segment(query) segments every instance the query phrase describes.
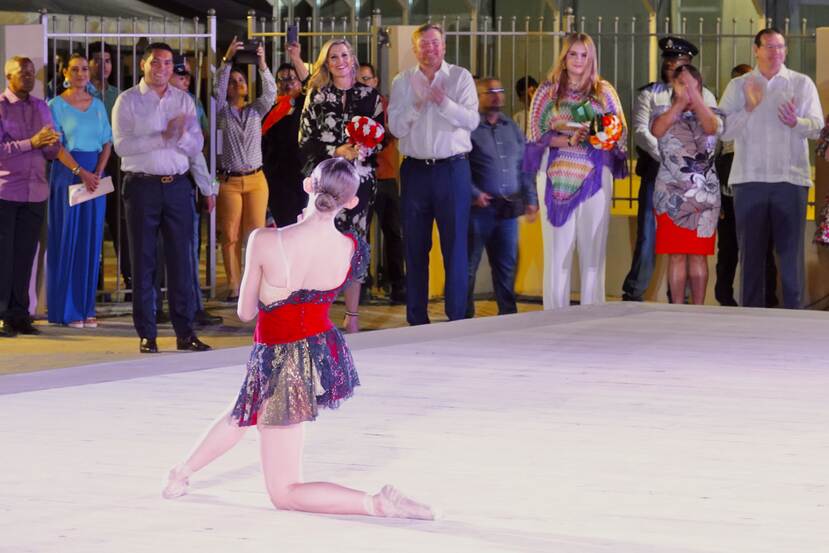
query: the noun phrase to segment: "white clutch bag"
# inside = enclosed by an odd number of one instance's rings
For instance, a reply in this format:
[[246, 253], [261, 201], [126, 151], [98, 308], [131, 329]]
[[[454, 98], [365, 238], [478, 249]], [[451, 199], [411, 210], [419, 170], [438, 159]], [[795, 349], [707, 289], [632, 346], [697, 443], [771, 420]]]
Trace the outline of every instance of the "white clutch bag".
[[70, 207], [107, 194], [114, 191], [114, 185], [111, 177], [107, 176], [99, 180], [99, 185], [94, 192], [89, 192], [84, 183], [70, 185], [68, 188], [68, 199]]

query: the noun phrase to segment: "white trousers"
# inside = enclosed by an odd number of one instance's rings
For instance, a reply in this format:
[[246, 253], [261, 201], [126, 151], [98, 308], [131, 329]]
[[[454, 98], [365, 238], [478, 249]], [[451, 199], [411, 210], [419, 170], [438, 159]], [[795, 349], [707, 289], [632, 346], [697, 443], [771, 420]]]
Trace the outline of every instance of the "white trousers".
[[[563, 226], [555, 227], [549, 222], [544, 197], [546, 186], [546, 171], [539, 171], [537, 178], [537, 187], [539, 198], [544, 255], [543, 304], [545, 310], [570, 306], [572, 260], [574, 251], [578, 248], [580, 276], [580, 305], [601, 304], [605, 302], [605, 277], [606, 247], [610, 216], [610, 207], [613, 185], [613, 176], [606, 166], [602, 171], [602, 187], [598, 192], [577, 207]], [[546, 153], [541, 165], [546, 168]]]

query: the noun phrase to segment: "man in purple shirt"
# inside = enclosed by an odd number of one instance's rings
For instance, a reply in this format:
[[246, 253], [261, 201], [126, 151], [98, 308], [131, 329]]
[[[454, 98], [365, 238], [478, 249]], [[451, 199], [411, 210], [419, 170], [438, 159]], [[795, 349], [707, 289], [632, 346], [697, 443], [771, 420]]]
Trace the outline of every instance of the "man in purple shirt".
[[32, 324], [28, 310], [29, 304], [28, 287], [38, 239], [45, 214], [49, 188], [45, 173], [46, 160], [56, 158], [60, 148], [60, 134], [54, 130], [49, 108], [44, 101], [30, 95], [35, 83], [35, 70], [31, 59], [15, 56], [6, 61], [5, 72], [8, 87], [0, 97], [0, 337], [12, 337], [18, 333], [35, 334], [40, 333]]

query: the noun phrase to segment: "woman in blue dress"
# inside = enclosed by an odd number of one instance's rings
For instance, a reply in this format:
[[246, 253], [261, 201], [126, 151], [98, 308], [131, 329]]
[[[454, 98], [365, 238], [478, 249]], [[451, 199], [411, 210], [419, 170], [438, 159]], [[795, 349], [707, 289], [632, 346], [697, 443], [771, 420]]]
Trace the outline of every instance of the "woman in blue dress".
[[101, 196], [70, 207], [68, 187], [72, 184], [83, 183], [90, 192], [96, 190], [111, 152], [112, 132], [104, 104], [88, 93], [89, 71], [87, 59], [78, 53], [70, 58], [64, 73], [64, 92], [49, 102], [56, 130], [62, 133], [62, 147], [58, 157], [59, 161], [52, 164], [48, 222], [47, 283], [48, 318], [50, 322], [80, 328], [97, 326], [95, 302], [106, 200]]

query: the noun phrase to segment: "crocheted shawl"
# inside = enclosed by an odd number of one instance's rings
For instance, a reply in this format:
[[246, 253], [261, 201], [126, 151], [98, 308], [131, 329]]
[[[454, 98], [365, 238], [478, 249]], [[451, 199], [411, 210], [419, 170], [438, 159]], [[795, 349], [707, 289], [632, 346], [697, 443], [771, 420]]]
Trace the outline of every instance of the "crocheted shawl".
[[[556, 84], [546, 80], [539, 88], [533, 98], [529, 112], [528, 138], [523, 167], [524, 171], [535, 173], [540, 170], [543, 156], [549, 150], [545, 171], [547, 176], [544, 198], [548, 219], [553, 226], [563, 226], [576, 207], [600, 190], [602, 183], [602, 169], [608, 166], [614, 178], [624, 178], [628, 175], [627, 158], [627, 127], [619, 98], [614, 88], [607, 81], [601, 81], [599, 98], [587, 98], [581, 94], [564, 94], [556, 107]], [[585, 100], [589, 100], [595, 113], [616, 114], [622, 121], [624, 129], [622, 136], [614, 148], [608, 151], [597, 150], [585, 142], [572, 147], [556, 148], [549, 146], [550, 139], [560, 133], [554, 130], [572, 119], [571, 107]]]

